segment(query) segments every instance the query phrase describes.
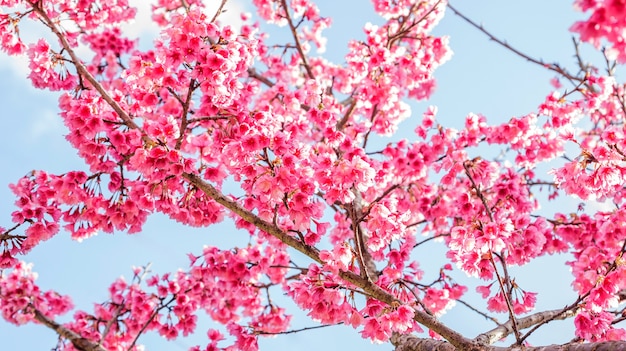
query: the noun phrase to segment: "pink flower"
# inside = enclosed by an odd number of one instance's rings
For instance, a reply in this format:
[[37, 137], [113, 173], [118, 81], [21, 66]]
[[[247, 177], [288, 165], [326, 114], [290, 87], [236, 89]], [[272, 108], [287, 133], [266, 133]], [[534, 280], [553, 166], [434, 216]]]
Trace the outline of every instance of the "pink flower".
[[493, 284], [493, 283], [487, 286], [478, 286], [476, 287], [476, 291], [480, 293], [483, 299], [487, 298], [491, 293], [491, 287]]
[[476, 242], [472, 232], [464, 227], [457, 226], [457, 227], [452, 228], [450, 235], [451, 239], [449, 245], [450, 249], [461, 252], [468, 252], [473, 250], [475, 246]]
[[513, 310], [515, 314], [521, 314], [529, 312], [533, 310], [535, 306], [537, 298], [536, 299], [537, 293], [527, 292], [521, 290], [521, 297], [516, 296], [513, 301]]
[[494, 296], [490, 297], [487, 302], [487, 306], [488, 310], [495, 312], [504, 312], [508, 311], [508, 307], [507, 306], [506, 301], [502, 292], [497, 292]]
[[603, 340], [606, 333], [610, 328], [611, 324], [610, 324], [613, 319], [613, 315], [608, 312], [593, 313], [583, 310], [577, 314], [574, 320], [574, 323], [576, 327], [576, 335], [584, 340], [591, 341], [598, 341]]
[[13, 267], [19, 262], [10, 252], [9, 250], [5, 248], [3, 252], [0, 256], [0, 269], [12, 268]]

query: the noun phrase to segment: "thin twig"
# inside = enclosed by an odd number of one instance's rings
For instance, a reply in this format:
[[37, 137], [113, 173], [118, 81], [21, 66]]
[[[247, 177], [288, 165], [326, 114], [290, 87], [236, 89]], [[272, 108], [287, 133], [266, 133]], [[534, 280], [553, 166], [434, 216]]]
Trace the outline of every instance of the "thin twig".
[[349, 104], [347, 109], [341, 120], [337, 122], [336, 129], [339, 130], [343, 130], [346, 124], [353, 113], [356, 106], [356, 100], [352, 99], [350, 104]]
[[409, 15], [405, 16], [401, 16], [395, 19], [400, 25], [398, 30], [392, 35], [388, 35], [387, 42], [387, 48], [391, 48], [395, 42], [404, 38], [408, 38], [407, 34], [414, 28], [419, 24], [425, 20], [431, 14], [435, 11], [440, 4], [441, 4], [442, 0], [438, 0], [420, 19], [413, 21], [408, 27], [404, 28], [408, 16], [410, 16], [415, 10], [415, 6], [420, 6], [426, 2], [421, 2], [418, 4], [413, 4], [409, 10]]
[[577, 61], [580, 71], [585, 73], [586, 75], [589, 70], [590, 67], [583, 62], [582, 56], [580, 52], [580, 48], [579, 43], [574, 36], [572, 39], [574, 46], [575, 51], [575, 55], [574, 55]]
[[489, 32], [483, 26], [478, 24], [467, 17], [459, 11], [449, 3], [446, 5], [458, 16], [471, 25], [476, 28], [489, 37], [489, 38], [505, 48], [528, 61], [555, 72], [571, 81], [579, 82], [585, 79], [574, 76], [556, 64], [548, 64], [540, 60], [531, 57], [527, 55], [515, 48], [510, 45], [504, 41], [499, 39]]
[[300, 332], [305, 331], [317, 329], [341, 325], [343, 324], [343, 322], [339, 322], [341, 323], [332, 324], [307, 327], [280, 332], [268, 332], [255, 330], [253, 334], [262, 335], [274, 335], [291, 334]]
[[23, 235], [14, 235], [10, 234], [10, 233], [18, 228], [23, 224], [26, 222], [22, 222], [15, 225], [1, 234], [0, 235], [0, 242], [2, 242], [12, 240], [23, 240], [27, 238], [27, 236]]
[[[581, 302], [585, 300], [590, 294], [592, 288], [583, 295], [578, 297], [576, 301], [563, 309], [562, 314], [568, 311], [572, 311], [576, 312], [580, 306]], [[541, 323], [536, 325], [521, 338], [522, 342], [542, 325], [547, 323], [558, 318], [558, 314], [547, 319]], [[618, 267], [617, 256], [608, 269], [605, 275], [607, 275]], [[618, 256], [620, 258], [626, 251], [626, 241], [623, 242], [622, 247]], [[625, 290], [621, 290], [615, 295], [621, 297]]]
[[186, 99], [182, 103], [181, 121], [179, 129], [180, 134], [176, 142], [175, 147], [176, 151], [180, 149], [183, 141], [186, 134], [186, 130], [189, 122], [187, 116], [188, 115], [192, 97], [194, 91], [197, 87], [195, 79], [191, 79], [189, 83]]
[[169, 304], [170, 304], [176, 300], [176, 295], [173, 295], [168, 302], [167, 302], [158, 308], [153, 311], [153, 312], [148, 319], [137, 333], [137, 334], [130, 345], [127, 349], [127, 351], [128, 351], [132, 350], [139, 338], [143, 333], [145, 330], [158, 314], [161, 310], [169, 306]]
[[378, 108], [378, 104], [377, 104], [375, 105], [374, 105], [370, 121], [372, 125], [365, 134], [363, 140], [362, 149], [364, 149], [365, 151], [368, 141], [370, 133], [371, 134], [374, 122], [377, 115], [379, 111]]
[[578, 310], [580, 302], [582, 302], [590, 293], [586, 293], [585, 295], [579, 296], [575, 302], [565, 307], [561, 310], [554, 314], [549, 316], [549, 317], [542, 320], [534, 325], [532, 329], [531, 329], [522, 336], [520, 340], [522, 342], [527, 339], [530, 335], [542, 326], [554, 320], [564, 319], [568, 317], [561, 318], [561, 316], [569, 316], [569, 314], [575, 315]]
[[460, 303], [476, 313], [482, 316], [486, 319], [490, 320], [496, 324], [496, 325], [500, 326], [502, 325], [496, 318], [491, 316], [486, 313], [479, 310], [463, 300], [459, 299], [455, 300]]
[[306, 70], [307, 74], [310, 79], [315, 79], [313, 74], [311, 68], [308, 63], [307, 58], [302, 48], [297, 32], [296, 28], [293, 23], [292, 19], [289, 13], [289, 9], [286, 0], [281, 0], [282, 7], [284, 8], [287, 21], [290, 28], [295, 41], [296, 47], [301, 57], [302, 62]]
[[520, 339], [520, 333], [518, 328], [517, 323], [516, 317], [513, 311], [513, 307], [507, 289], [505, 289], [503, 279], [500, 275], [496, 264], [494, 258], [493, 260], [493, 255], [489, 255], [489, 260], [492, 265], [501, 291], [505, 300], [507, 307], [514, 334], [518, 345], [521, 345], [522, 339]]
[[465, 172], [469, 179], [472, 187], [481, 201], [489, 218], [493, 223], [494, 220], [493, 215], [489, 206], [488, 206], [486, 198], [478, 186], [475, 182], [472, 175], [471, 174], [468, 164], [468, 162], [464, 162], [463, 165]]
[[211, 20], [210, 23], [211, 23], [215, 22], [218, 17], [223, 11], [223, 9], [228, 0], [222, 0], [220, 5], [215, 14]]
[[188, 124], [196, 123], [204, 121], [212, 121], [223, 120], [227, 120], [234, 117], [235, 116], [199, 116], [201, 117], [197, 117], [188, 119]]
[[[508, 286], [508, 281], [503, 280], [508, 278], [508, 272], [506, 272], [506, 268], [503, 268], [505, 272], [505, 278], [501, 277], [491, 251], [489, 251], [489, 260], [494, 270], [497, 280], [508, 310], [509, 316], [517, 343], [521, 345], [519, 330], [517, 324], [515, 315], [511, 301], [509, 289], [506, 289], [504, 285], [506, 283]], [[481, 201], [488, 215], [491, 222], [495, 223], [493, 215], [487, 203], [486, 198], [476, 183], [471, 174], [467, 161], [462, 163], [466, 174], [470, 181], [472, 187]], [[502, 261], [503, 266], [506, 264]]]
[[357, 256], [358, 261], [361, 269], [361, 276], [372, 283], [376, 281], [372, 276], [376, 271], [376, 267], [366, 245], [364, 234], [364, 232], [360, 225], [362, 218], [363, 211], [361, 206], [362, 198], [361, 194], [358, 190], [354, 189], [355, 199], [353, 200], [351, 205], [346, 207], [349, 217], [351, 221], [354, 234], [354, 238]]
[[392, 192], [394, 190], [400, 187], [400, 185], [398, 184], [394, 184], [383, 192], [382, 194], [375, 199], [368, 205], [366, 210], [361, 216], [358, 220], [358, 223], [362, 222], [371, 212], [373, 208], [373, 206], [379, 202]]
[[[409, 292], [414, 296], [414, 298], [419, 305], [420, 306], [421, 306], [424, 311], [430, 315], [434, 316], [434, 314], [419, 297], [415, 291], [409, 286], [408, 286], [407, 282], [402, 279], [401, 279], [397, 281], [400, 284], [410, 291]], [[418, 284], [417, 283], [409, 282], [414, 284], [415, 286], [419, 288]]]
[[117, 319], [120, 315], [124, 306], [125, 301], [121, 301], [123, 302], [118, 305], [114, 314], [110, 320], [107, 323], [104, 330], [101, 334], [99, 344], [103, 344], [104, 340], [110, 331], [111, 328], [113, 324]]
[[506, 283], [507, 289], [507, 294], [509, 301], [512, 301], [512, 296], [513, 288], [510, 276], [509, 275], [507, 265], [506, 266], [505, 252], [501, 254], [495, 253], [494, 253], [498, 258], [501, 264], [503, 270], [504, 276], [504, 282]]
[[[425, 239], [417, 243], [412, 247], [415, 248], [423, 244], [432, 240], [433, 240], [447, 236], [451, 235], [449, 234], [441, 234], [439, 235], [430, 237]], [[408, 229], [408, 226], [407, 227]]]
[[248, 72], [249, 77], [253, 78], [259, 81], [269, 87], [272, 87], [276, 84], [257, 72], [255, 68], [248, 68], [247, 72]]

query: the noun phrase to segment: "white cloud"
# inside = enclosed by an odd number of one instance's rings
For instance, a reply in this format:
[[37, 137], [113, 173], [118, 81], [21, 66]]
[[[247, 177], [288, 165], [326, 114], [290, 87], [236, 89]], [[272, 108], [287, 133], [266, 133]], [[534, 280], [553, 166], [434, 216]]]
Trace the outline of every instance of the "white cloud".
[[601, 212], [608, 212], [612, 211], [616, 209], [615, 205], [611, 202], [606, 200], [601, 202], [599, 202], [595, 200], [587, 200], [585, 201], [586, 205], [586, 212], [590, 213]]
[[[159, 27], [151, 20], [152, 12], [151, 6], [157, 2], [154, 0], [129, 0], [130, 6], [137, 8], [137, 14], [135, 20], [130, 23], [124, 23], [121, 27], [125, 35], [132, 38], [155, 38], [159, 32]], [[223, 12], [217, 19], [223, 24], [228, 24], [237, 30], [241, 25], [240, 14], [245, 11], [245, 6], [241, 1], [233, 0], [228, 0], [224, 8]], [[207, 14], [212, 18], [221, 4], [221, 0], [204, 0]]]

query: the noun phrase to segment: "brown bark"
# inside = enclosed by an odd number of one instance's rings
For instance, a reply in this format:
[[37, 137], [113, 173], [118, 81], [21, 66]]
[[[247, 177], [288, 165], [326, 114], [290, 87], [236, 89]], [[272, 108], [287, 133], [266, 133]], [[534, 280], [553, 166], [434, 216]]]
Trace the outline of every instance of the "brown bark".
[[59, 324], [53, 320], [45, 316], [38, 310], [34, 308], [34, 314], [36, 320], [49, 328], [53, 330], [61, 337], [71, 342], [76, 349], [82, 351], [108, 351], [100, 345], [89, 340], [79, 335], [73, 331]]
[[626, 342], [622, 341], [601, 342], [593, 343], [573, 343], [561, 345], [553, 345], [534, 347], [526, 347], [518, 346], [502, 347], [487, 345], [472, 345], [470, 348], [456, 347], [445, 341], [430, 339], [424, 339], [409, 335], [394, 335], [391, 340], [392, 343], [395, 347], [395, 351], [493, 351], [626, 351]]
[[[553, 320], [560, 320], [572, 317], [576, 315], [576, 311], [570, 310], [563, 311], [562, 308], [558, 310], [552, 310], [539, 312], [517, 320], [517, 324], [520, 330], [526, 329], [538, 324], [547, 323]], [[473, 339], [478, 343], [482, 345], [490, 345], [500, 340], [514, 332], [510, 321], [482, 334]]]

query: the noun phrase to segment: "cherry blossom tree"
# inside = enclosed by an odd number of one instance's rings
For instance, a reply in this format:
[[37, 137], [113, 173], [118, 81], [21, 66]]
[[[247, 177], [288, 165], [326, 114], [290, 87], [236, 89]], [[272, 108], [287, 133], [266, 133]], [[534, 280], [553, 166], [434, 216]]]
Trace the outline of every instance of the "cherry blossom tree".
[[[577, 47], [588, 42], [605, 60], [596, 66], [586, 63], [577, 50], [578, 69], [572, 70], [525, 55], [442, 0], [372, 0], [382, 25], [363, 24], [364, 40], [352, 40], [343, 62], [334, 64], [314, 52], [325, 49], [323, 30], [332, 24], [310, 0], [254, 0], [255, 15], [242, 14], [240, 29], [219, 22], [226, 0], [211, 14], [200, 0], [158, 0], [151, 15], [161, 32], [150, 49], [140, 50], [138, 39], [126, 37], [120, 26], [137, 14], [126, 0], [0, 0], [1, 49], [8, 55], [27, 55], [33, 87], [59, 92], [59, 114], [67, 129], [67, 139], [84, 161], [88, 171], [69, 170], [61, 175], [35, 170], [9, 186], [17, 198], [12, 223], [0, 229], [0, 311], [5, 321], [18, 325], [34, 323], [59, 335], [57, 350], [143, 350], [142, 336], [151, 332], [170, 340], [195, 333], [206, 333], [206, 342], [191, 350], [258, 350], [258, 338], [289, 333], [292, 312], [270, 297], [270, 291], [282, 292], [319, 325], [345, 324], [373, 342], [389, 342], [398, 350], [626, 350], [626, 212], [623, 208], [626, 175], [625, 92], [615, 73], [626, 61], [626, 3], [618, 0], [576, 0], [574, 5], [588, 17], [570, 26]], [[74, 240], [86, 240], [100, 232], [139, 233], [149, 215], [157, 212], [190, 227], [207, 227], [229, 219], [249, 234], [249, 245], [224, 249], [209, 245], [190, 254], [188, 270], [156, 275], [146, 268], [134, 268], [132, 279], [111, 282], [108, 299], [88, 311], [74, 310], [70, 296], [38, 287], [32, 266], [20, 257], [59, 233], [69, 233]], [[407, 100], [427, 101], [435, 89], [434, 72], [452, 56], [447, 39], [431, 33], [444, 14], [456, 15], [513, 53], [554, 72], [553, 88], [534, 111], [499, 124], [488, 124], [484, 116], [469, 113], [459, 131], [437, 120], [437, 106], [411, 112]], [[576, 299], [555, 310], [538, 311], [534, 306], [540, 294], [526, 290], [510, 271], [545, 255], [567, 255]], [[458, 301], [497, 324], [475, 337], [464, 335], [440, 320]], [[569, 319], [576, 328], [567, 345], [529, 346], [528, 337], [551, 321]], [[608, 203], [605, 209], [580, 208], [576, 213], [542, 213], [539, 205], [570, 198]], [[412, 137], [379, 146], [370, 139], [395, 135], [401, 121], [419, 112]], [[446, 264], [436, 267], [415, 250], [437, 242], [446, 247]], [[286, 42], [270, 45], [258, 21], [277, 25], [290, 35]], [[46, 29], [49, 35], [33, 42], [23, 42], [19, 31], [28, 21]], [[199, 314], [207, 315], [220, 326], [203, 331], [197, 323]], [[463, 301], [468, 294], [486, 300], [486, 312]], [[450, 277], [453, 270], [469, 275], [473, 285], [458, 283]], [[503, 150], [496, 158], [479, 154], [485, 148]], [[424, 278], [427, 269], [438, 273], [435, 281]], [[69, 323], [57, 319], [72, 312]]]

